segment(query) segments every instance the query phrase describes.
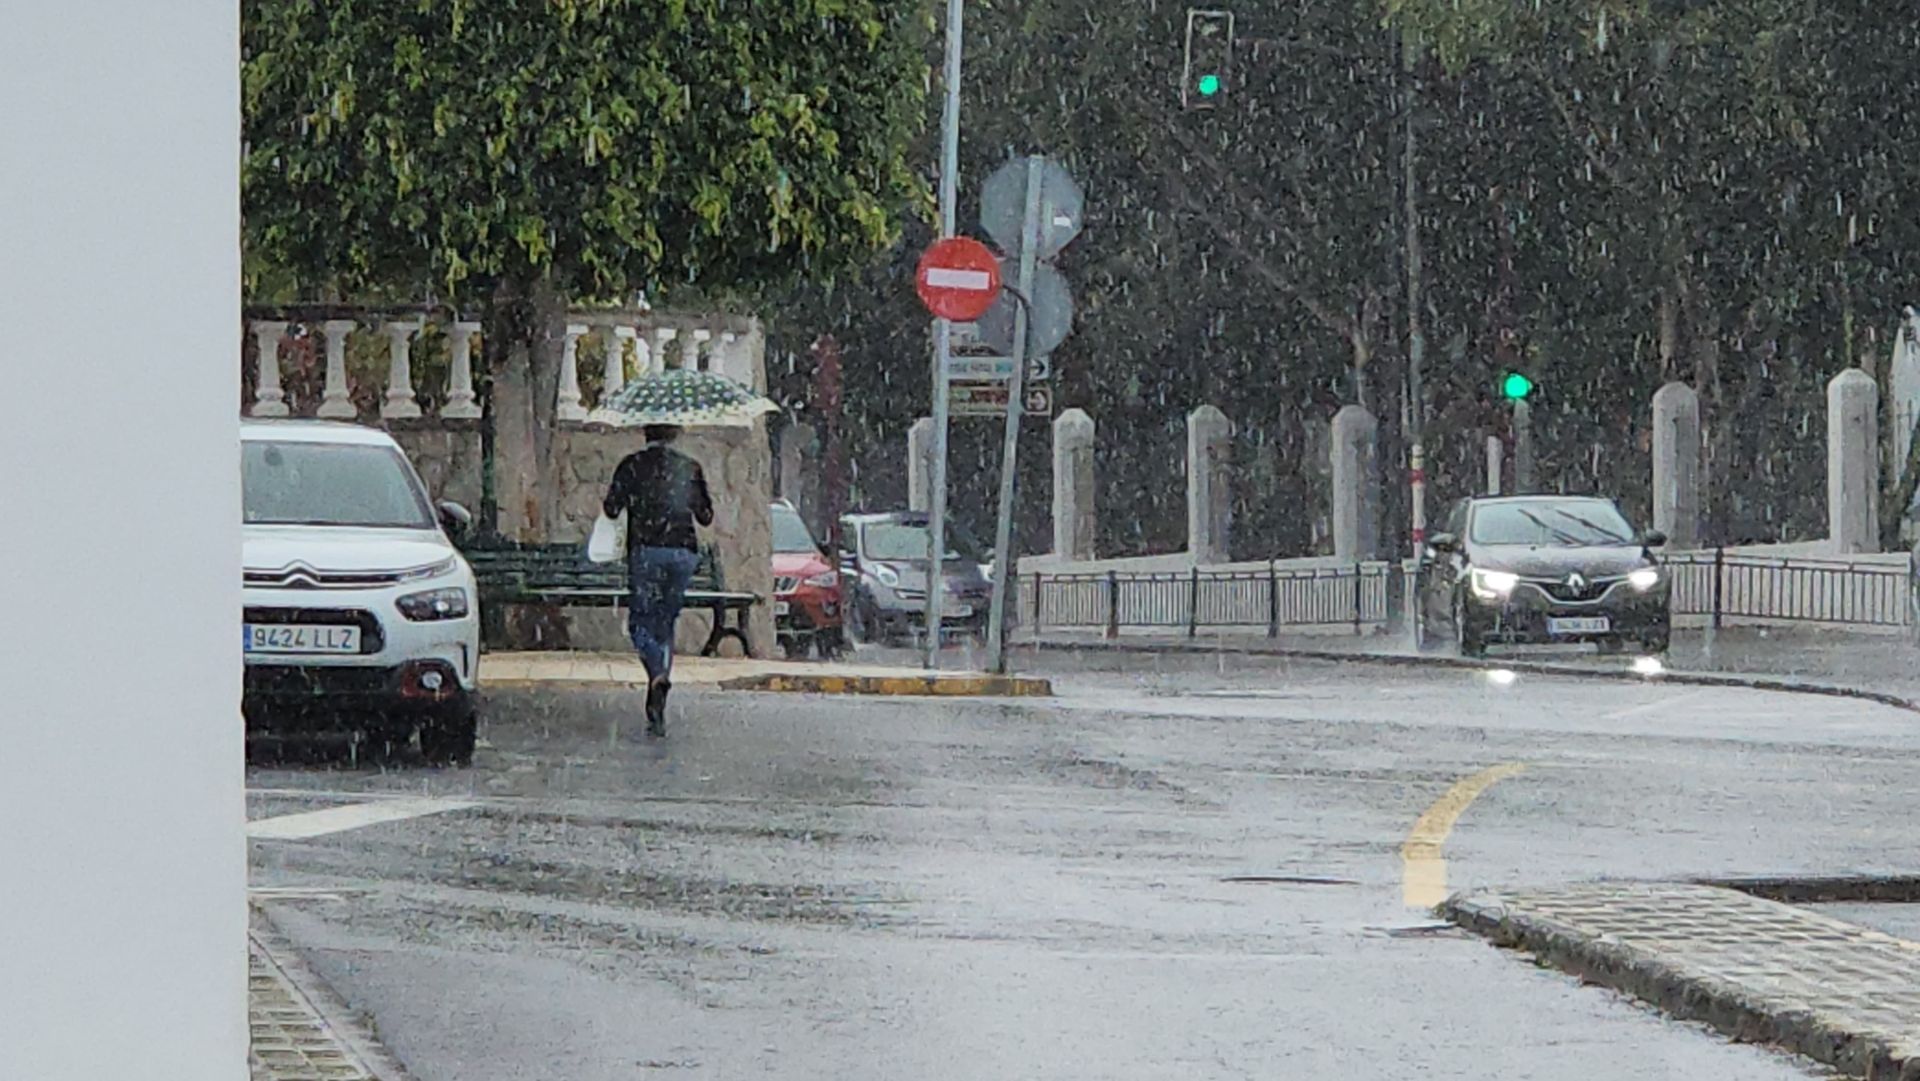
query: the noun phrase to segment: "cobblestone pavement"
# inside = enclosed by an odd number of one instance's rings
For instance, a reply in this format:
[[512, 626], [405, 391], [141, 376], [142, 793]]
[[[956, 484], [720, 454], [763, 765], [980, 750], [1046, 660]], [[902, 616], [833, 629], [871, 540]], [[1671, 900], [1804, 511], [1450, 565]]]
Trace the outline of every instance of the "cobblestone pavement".
[[1527, 892], [1493, 893], [1453, 898], [1441, 908], [1446, 916], [1500, 945], [1528, 950], [1546, 962], [1582, 978], [1631, 994], [1681, 1018], [1704, 1022], [1737, 1039], [1783, 1046], [1861, 1078], [1920, 1080], [1920, 944], [1814, 912], [1710, 886], [1603, 884]]
[[378, 1045], [371, 1032], [349, 1015], [343, 1006], [278, 939], [271, 929], [260, 925], [249, 937], [249, 1063], [252, 1081], [408, 1081], [404, 1072]]

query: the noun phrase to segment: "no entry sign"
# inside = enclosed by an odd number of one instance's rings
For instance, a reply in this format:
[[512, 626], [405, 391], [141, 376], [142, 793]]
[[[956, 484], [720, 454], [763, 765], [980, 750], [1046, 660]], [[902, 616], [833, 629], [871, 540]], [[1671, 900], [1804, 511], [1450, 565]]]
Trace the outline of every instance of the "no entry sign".
[[918, 265], [916, 280], [918, 294], [929, 311], [937, 317], [960, 322], [973, 322], [985, 313], [1000, 293], [1001, 281], [998, 257], [985, 245], [968, 237], [952, 237], [938, 241], [924, 253]]

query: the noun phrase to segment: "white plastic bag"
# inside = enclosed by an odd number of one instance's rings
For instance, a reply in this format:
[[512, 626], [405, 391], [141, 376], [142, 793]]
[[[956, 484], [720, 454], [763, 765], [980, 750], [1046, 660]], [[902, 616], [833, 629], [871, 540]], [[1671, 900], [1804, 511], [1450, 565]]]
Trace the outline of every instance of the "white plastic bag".
[[587, 544], [587, 557], [592, 563], [617, 563], [624, 553], [626, 526], [625, 514], [610, 518], [603, 513], [596, 519]]

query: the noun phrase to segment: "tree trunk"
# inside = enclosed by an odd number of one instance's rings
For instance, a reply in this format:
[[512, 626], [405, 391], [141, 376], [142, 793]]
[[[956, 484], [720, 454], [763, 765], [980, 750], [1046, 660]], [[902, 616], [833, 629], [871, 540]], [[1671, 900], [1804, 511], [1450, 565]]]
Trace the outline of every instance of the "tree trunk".
[[[488, 523], [507, 539], [531, 543], [552, 541], [559, 522], [560, 467], [556, 426], [558, 371], [564, 341], [566, 305], [548, 281], [503, 281], [489, 299], [483, 314], [483, 348], [489, 380], [487, 412], [496, 521]], [[565, 649], [571, 644], [564, 612], [551, 605], [517, 605], [505, 612], [503, 647], [521, 649]]]
[[557, 526], [560, 480], [555, 418], [560, 362], [564, 344], [566, 309], [564, 299], [544, 280], [530, 284], [508, 279], [497, 288], [484, 313], [483, 339], [488, 370], [491, 376], [490, 407], [500, 534], [521, 541], [547, 541]]

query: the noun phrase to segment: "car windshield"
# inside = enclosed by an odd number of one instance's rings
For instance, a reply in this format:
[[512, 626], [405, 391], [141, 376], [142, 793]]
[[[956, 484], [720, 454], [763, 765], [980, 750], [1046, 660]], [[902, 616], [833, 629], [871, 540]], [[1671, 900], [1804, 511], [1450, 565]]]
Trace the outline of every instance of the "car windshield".
[[772, 527], [773, 551], [777, 553], [817, 553], [819, 549], [800, 515], [794, 509], [784, 506], [775, 506], [772, 511]]
[[435, 524], [430, 505], [404, 458], [393, 448], [377, 445], [248, 440], [242, 444], [243, 521], [251, 525], [294, 525], [431, 529]]
[[1477, 508], [1472, 515], [1471, 540], [1479, 544], [1576, 547], [1622, 545], [1632, 543], [1633, 530], [1612, 505], [1599, 501], [1582, 500], [1559, 503], [1542, 501], [1538, 502], [1492, 503]]
[[[880, 561], [926, 561], [930, 540], [927, 527], [916, 524], [884, 522], [868, 525], [862, 533], [865, 558]], [[944, 560], [979, 560], [978, 548], [967, 535], [950, 523], [946, 531], [947, 549]]]

